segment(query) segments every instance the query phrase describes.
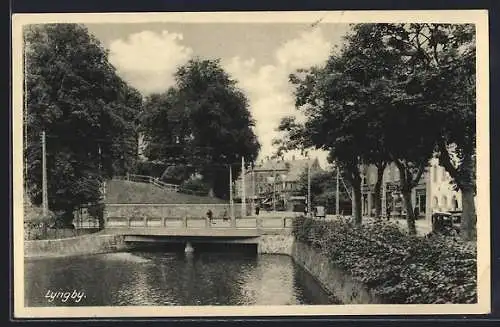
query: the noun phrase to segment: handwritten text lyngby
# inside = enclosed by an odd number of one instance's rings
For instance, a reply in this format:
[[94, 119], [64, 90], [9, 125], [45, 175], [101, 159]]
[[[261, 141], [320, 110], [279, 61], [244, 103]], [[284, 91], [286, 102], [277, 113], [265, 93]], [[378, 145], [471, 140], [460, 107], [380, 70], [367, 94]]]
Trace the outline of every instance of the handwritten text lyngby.
[[83, 291], [81, 292], [75, 290], [71, 291], [56, 291], [48, 290], [45, 296], [48, 300], [48, 302], [52, 302], [55, 300], [59, 300], [64, 303], [65, 303], [69, 300], [74, 301], [72, 302], [79, 303], [83, 298], [87, 297]]

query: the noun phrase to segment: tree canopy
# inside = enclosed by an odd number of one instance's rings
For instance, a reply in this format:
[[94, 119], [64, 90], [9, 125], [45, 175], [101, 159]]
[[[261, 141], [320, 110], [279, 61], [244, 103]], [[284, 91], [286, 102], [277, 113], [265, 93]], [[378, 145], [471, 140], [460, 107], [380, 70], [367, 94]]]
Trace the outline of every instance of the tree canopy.
[[331, 159], [348, 172], [347, 176], [354, 191], [356, 222], [360, 223], [360, 164], [374, 164], [383, 169], [388, 162], [394, 162], [400, 170], [401, 190], [405, 199], [409, 229], [411, 233], [415, 232], [414, 220], [410, 194], [419, 181], [432, 156], [438, 155], [441, 163], [449, 172], [464, 198], [463, 228], [469, 233], [475, 218], [470, 192], [474, 184], [475, 126], [475, 42], [473, 26], [465, 25], [430, 24], [359, 24], [353, 26], [352, 31], [345, 38], [345, 45], [340, 51], [331, 55], [323, 66], [302, 69], [291, 75], [290, 80], [295, 87], [296, 107], [306, 115], [306, 122], [301, 124], [289, 117], [283, 119], [279, 129], [287, 132], [281, 150], [302, 147], [315, 147], [329, 151]]
[[237, 83], [221, 68], [219, 60], [206, 60], [194, 59], [178, 69], [175, 75], [175, 85], [161, 94], [153, 94], [146, 99], [141, 125], [141, 129], [144, 134], [146, 145], [145, 155], [151, 160], [159, 160], [167, 164], [175, 165], [190, 169], [191, 173], [199, 173], [211, 188], [213, 195], [220, 197], [227, 197], [229, 193], [228, 165], [233, 165], [233, 177], [236, 178], [240, 169], [241, 156], [245, 157], [247, 164], [256, 160], [260, 145], [253, 130], [254, 122], [248, 108], [248, 101], [243, 92], [237, 88]]
[[141, 108], [142, 96], [122, 80], [108, 60], [108, 54], [97, 39], [90, 34], [84, 26], [75, 24], [46, 24], [27, 26], [24, 31], [26, 64], [25, 75], [27, 88], [25, 94], [27, 106], [25, 110], [27, 129], [27, 150], [28, 174], [27, 179], [28, 191], [34, 203], [39, 204], [41, 200], [42, 185], [41, 152], [41, 132], [46, 131], [48, 190], [49, 206], [51, 210], [63, 212], [67, 223], [71, 222], [73, 209], [82, 204], [97, 202], [101, 196], [100, 188], [102, 180], [117, 174], [122, 174], [134, 165], [137, 155], [136, 118]]

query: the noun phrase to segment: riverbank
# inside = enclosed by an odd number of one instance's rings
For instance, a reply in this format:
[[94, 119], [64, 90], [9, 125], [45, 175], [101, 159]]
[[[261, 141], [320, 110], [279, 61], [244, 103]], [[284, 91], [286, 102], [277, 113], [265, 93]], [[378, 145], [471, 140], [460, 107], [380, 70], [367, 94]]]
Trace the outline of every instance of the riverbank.
[[361, 282], [356, 280], [345, 271], [341, 269], [324, 254], [306, 243], [295, 239], [291, 233], [287, 235], [262, 235], [259, 239], [258, 250], [259, 254], [287, 255], [291, 257], [295, 263], [310, 274], [322, 288], [342, 304], [370, 304], [385, 303], [382, 299], [372, 294], [366, 285]]
[[393, 304], [434, 304], [443, 303], [464, 304], [477, 303], [477, 278], [476, 274], [477, 254], [475, 245], [457, 238], [435, 235], [431, 237], [423, 237], [411, 236], [404, 232], [395, 224], [379, 221], [368, 225], [356, 226], [348, 222], [340, 221], [327, 222], [300, 217], [294, 220], [293, 234], [296, 242], [304, 243], [331, 260], [334, 265], [365, 285], [373, 296], [384, 299], [384, 303]]
[[[288, 255], [300, 266], [314, 277], [323, 288], [345, 304], [367, 303], [414, 304], [439, 303], [473, 303], [477, 302], [476, 277], [476, 249], [457, 239], [436, 236], [432, 238], [412, 237], [402, 232], [398, 226], [382, 222], [360, 227], [355, 226], [343, 221], [322, 221], [299, 217], [294, 220], [293, 231], [262, 235], [256, 239], [258, 254], [267, 254]], [[25, 241], [25, 258], [36, 258], [95, 254], [113, 252], [122, 252], [130, 250], [130, 246], [126, 244], [122, 235], [107, 234], [103, 231], [98, 233], [78, 237], [53, 240]]]
[[120, 235], [109, 235], [101, 232], [80, 236], [56, 239], [24, 241], [24, 258], [29, 259], [51, 257], [59, 257], [81, 255], [85, 255], [114, 252], [120, 252], [128, 250], [128, 246], [124, 241], [124, 236]]
[[[324, 290], [344, 304], [369, 303], [382, 303], [379, 299], [370, 294], [365, 285], [357, 281], [340, 269], [323, 254], [304, 242], [295, 240], [291, 232], [265, 235], [259, 237], [257, 249], [259, 254], [286, 255], [291, 257], [296, 264], [309, 273]], [[130, 250], [130, 246], [125, 243], [123, 235], [106, 234], [105, 231], [77, 237], [47, 240], [25, 241], [25, 258], [30, 260], [48, 258], [98, 254], [105, 253], [124, 252]]]
[[[338, 269], [324, 256], [316, 251], [306, 244], [295, 241], [293, 235], [289, 232], [259, 236], [258, 247], [258, 254], [281, 255], [288, 256], [308, 274], [323, 290], [341, 303], [379, 303], [374, 299], [370, 298], [362, 285], [353, 280], [342, 271]], [[32, 261], [46, 258], [84, 256], [96, 254], [126, 252], [132, 249], [125, 243], [123, 235], [111, 235], [102, 232], [79, 237], [49, 240], [25, 241], [25, 259]]]

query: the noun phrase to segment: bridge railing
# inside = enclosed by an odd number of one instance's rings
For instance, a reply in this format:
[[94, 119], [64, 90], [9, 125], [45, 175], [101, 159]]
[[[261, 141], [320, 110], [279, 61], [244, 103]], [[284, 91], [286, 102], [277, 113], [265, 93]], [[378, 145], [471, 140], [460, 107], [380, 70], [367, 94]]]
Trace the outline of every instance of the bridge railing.
[[111, 216], [106, 218], [105, 227], [108, 228], [173, 228], [226, 228], [249, 229], [286, 229], [292, 227], [294, 217], [289, 217], [285, 216], [281, 217], [254, 217], [238, 218], [234, 220], [226, 220], [218, 219], [211, 221], [205, 217], [113, 217]]

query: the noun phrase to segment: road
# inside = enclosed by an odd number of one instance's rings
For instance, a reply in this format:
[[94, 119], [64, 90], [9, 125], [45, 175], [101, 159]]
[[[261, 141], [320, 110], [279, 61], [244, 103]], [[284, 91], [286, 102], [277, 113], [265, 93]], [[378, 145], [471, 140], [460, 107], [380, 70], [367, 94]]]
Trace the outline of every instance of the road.
[[[425, 236], [426, 234], [430, 233], [432, 229], [430, 221], [423, 219], [419, 219], [415, 221], [417, 235], [421, 236]], [[290, 217], [294, 217], [302, 215], [304, 213], [296, 212], [289, 212], [281, 211], [273, 212], [261, 211], [259, 216], [264, 218], [271, 217], [284, 217], [282, 216]], [[392, 222], [396, 222], [403, 230], [407, 230], [407, 223], [405, 218], [391, 218], [390, 221]], [[325, 221], [332, 221], [338, 219], [335, 215], [326, 215]], [[374, 218], [370, 217], [363, 217], [363, 222], [366, 223], [373, 221]]]

